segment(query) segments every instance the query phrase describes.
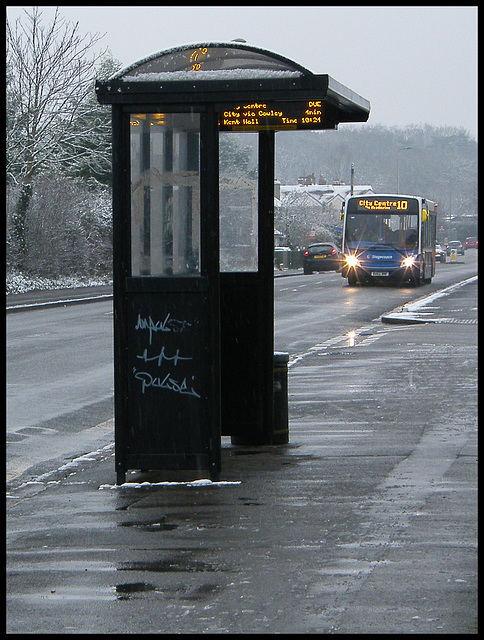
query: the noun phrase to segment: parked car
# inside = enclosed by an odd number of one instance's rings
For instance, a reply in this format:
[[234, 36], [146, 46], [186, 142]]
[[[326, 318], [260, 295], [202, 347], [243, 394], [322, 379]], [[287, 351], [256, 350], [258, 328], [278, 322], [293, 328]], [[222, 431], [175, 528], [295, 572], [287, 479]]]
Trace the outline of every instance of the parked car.
[[447, 253], [445, 249], [439, 244], [435, 244], [436, 254], [436, 261], [443, 263], [447, 262], [446, 261]]
[[478, 247], [478, 242], [477, 237], [467, 237], [465, 241], [465, 249], [473, 248], [477, 249]]
[[337, 270], [341, 268], [342, 264], [342, 254], [335, 244], [330, 242], [323, 242], [310, 245], [303, 251], [303, 270], [306, 275], [316, 271]]
[[457, 241], [450, 241], [446, 248], [448, 257], [449, 256], [451, 255], [451, 251], [455, 248], [457, 255], [464, 255], [464, 247], [462, 243], [462, 242], [455, 240]]

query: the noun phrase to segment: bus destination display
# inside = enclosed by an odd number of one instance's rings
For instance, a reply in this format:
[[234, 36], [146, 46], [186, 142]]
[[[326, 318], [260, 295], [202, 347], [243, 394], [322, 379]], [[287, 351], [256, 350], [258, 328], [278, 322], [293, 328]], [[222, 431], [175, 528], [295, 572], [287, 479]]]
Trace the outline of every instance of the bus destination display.
[[303, 102], [248, 102], [244, 104], [221, 106], [219, 113], [219, 127], [221, 131], [274, 130], [303, 129], [318, 129], [335, 128], [332, 124], [325, 123], [323, 104], [323, 100], [312, 100]]
[[348, 213], [363, 212], [389, 212], [416, 213], [418, 209], [418, 203], [414, 198], [377, 196], [375, 197], [368, 196], [364, 198], [353, 198], [348, 203]]
[[406, 211], [408, 207], [408, 199], [398, 199], [392, 200], [388, 199], [384, 200], [377, 200], [361, 199], [357, 201], [359, 207], [367, 210], [401, 210]]

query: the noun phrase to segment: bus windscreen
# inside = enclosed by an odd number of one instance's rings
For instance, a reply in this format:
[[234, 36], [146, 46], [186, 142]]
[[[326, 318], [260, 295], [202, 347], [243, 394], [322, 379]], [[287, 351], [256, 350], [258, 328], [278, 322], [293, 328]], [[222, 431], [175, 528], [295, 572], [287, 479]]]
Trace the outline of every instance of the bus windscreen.
[[418, 226], [418, 216], [414, 214], [407, 214], [385, 213], [360, 213], [348, 214], [346, 222], [346, 243], [348, 247], [370, 245], [376, 243], [404, 249], [412, 249], [417, 246], [418, 236], [417, 230]]

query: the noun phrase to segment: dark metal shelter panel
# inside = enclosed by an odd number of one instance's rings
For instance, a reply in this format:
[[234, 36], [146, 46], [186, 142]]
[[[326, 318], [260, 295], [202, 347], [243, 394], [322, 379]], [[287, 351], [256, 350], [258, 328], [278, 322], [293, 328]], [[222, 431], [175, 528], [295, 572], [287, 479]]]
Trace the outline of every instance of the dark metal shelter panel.
[[210, 376], [202, 375], [206, 367], [206, 354], [208, 342], [203, 319], [210, 316], [209, 299], [203, 281], [199, 291], [192, 295], [177, 291], [168, 291], [161, 286], [157, 296], [154, 291], [144, 292], [136, 291], [136, 283], [129, 293], [128, 326], [131, 330], [128, 336], [128, 435], [126, 444], [127, 468], [156, 469], [198, 469], [207, 471], [211, 470], [210, 447], [211, 434], [199, 429], [200, 423], [208, 423], [207, 402], [210, 392]]
[[[231, 435], [234, 444], [271, 444], [278, 441], [274, 431], [273, 238], [274, 216], [274, 152], [276, 131], [294, 129], [334, 129], [342, 122], [364, 122], [369, 118], [369, 102], [327, 75], [319, 75], [278, 54], [239, 42], [203, 42], [158, 52], [95, 84], [99, 103], [113, 105], [113, 181], [115, 424], [117, 482], [123, 482], [127, 470], [133, 468], [194, 473], [219, 477], [221, 434]], [[219, 170], [219, 136], [232, 132], [254, 132], [259, 137], [257, 178]]]

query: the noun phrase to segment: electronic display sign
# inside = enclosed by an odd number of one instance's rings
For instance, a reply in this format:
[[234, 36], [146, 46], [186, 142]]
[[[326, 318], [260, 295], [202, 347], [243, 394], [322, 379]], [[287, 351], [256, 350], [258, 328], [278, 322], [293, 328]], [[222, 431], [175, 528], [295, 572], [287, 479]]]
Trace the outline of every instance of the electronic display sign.
[[334, 128], [334, 123], [326, 112], [327, 106], [323, 104], [323, 100], [316, 99], [307, 101], [287, 101], [273, 102], [265, 101], [240, 104], [222, 105], [219, 109], [219, 127], [221, 131], [250, 131], [275, 130], [320, 129]]
[[373, 212], [418, 213], [418, 201], [414, 198], [408, 198], [396, 196], [392, 197], [373, 196], [368, 196], [360, 198], [352, 198], [348, 204], [348, 213], [361, 212]]

